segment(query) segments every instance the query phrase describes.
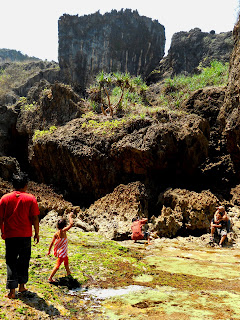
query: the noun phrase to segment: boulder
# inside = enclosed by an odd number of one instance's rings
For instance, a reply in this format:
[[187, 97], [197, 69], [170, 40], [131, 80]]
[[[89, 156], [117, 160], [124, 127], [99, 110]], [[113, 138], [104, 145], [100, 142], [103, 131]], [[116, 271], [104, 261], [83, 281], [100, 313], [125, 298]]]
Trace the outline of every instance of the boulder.
[[132, 218], [137, 216], [142, 217], [148, 217], [148, 195], [145, 186], [140, 182], [134, 182], [126, 185], [122, 184], [115, 188], [113, 192], [98, 200], [87, 209], [83, 213], [80, 217], [82, 220], [94, 226], [95, 230], [104, 235], [109, 239], [120, 240], [128, 239], [131, 233]]
[[11, 157], [3, 156], [1, 157], [0, 158], [0, 177], [5, 180], [11, 180], [13, 176], [13, 174], [17, 174], [21, 171], [20, 168], [18, 161], [15, 158]]
[[185, 115], [175, 121], [167, 123], [160, 123], [150, 119], [131, 119], [112, 131], [106, 127], [105, 133], [98, 132], [99, 128], [90, 125], [98, 122], [81, 118], [73, 120], [53, 132], [40, 137], [34, 141], [30, 155], [29, 160], [38, 181], [55, 186], [66, 196], [77, 202], [88, 201], [88, 205], [93, 201], [113, 191], [115, 187], [121, 183], [127, 183], [138, 180], [148, 183], [152, 179], [156, 181], [161, 180], [164, 184], [164, 179], [175, 179], [177, 175], [183, 175], [185, 179], [192, 178], [198, 167], [206, 158], [208, 153], [208, 144], [209, 126], [207, 121], [196, 115]]
[[200, 167], [202, 174], [202, 180], [210, 187], [216, 189], [216, 186], [227, 189], [236, 179], [236, 174], [232, 160], [227, 150], [225, 137], [223, 133], [223, 128], [218, 118], [225, 98], [226, 87], [208, 87], [194, 91], [189, 98], [184, 101], [183, 108], [204, 118], [209, 121], [210, 129], [209, 144], [208, 157], [204, 163]]
[[159, 195], [158, 204], [160, 208], [160, 213], [158, 217], [154, 219], [153, 225], [151, 228], [151, 232], [156, 232], [158, 236], [173, 237], [180, 234], [184, 235], [204, 233], [209, 231], [211, 218], [212, 219], [220, 200], [209, 191], [205, 190], [199, 193], [183, 189], [174, 189], [170, 188]]

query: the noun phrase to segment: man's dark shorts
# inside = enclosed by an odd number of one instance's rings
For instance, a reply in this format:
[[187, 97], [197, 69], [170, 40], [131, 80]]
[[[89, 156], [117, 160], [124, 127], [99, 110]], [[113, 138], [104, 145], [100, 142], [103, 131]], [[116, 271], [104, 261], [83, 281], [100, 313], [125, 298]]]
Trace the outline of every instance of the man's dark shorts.
[[6, 289], [12, 289], [17, 288], [19, 284], [23, 284], [27, 283], [28, 279], [28, 275], [29, 263], [31, 255], [31, 237], [17, 237], [15, 238], [8, 238], [5, 240], [6, 252], [7, 276], [7, 282]]

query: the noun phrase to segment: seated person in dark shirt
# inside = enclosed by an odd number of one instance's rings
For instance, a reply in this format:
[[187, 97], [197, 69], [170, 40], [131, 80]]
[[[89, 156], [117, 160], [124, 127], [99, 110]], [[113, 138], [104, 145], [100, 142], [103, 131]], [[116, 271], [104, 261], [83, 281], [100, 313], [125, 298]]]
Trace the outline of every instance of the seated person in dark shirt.
[[216, 212], [211, 222], [211, 232], [210, 241], [213, 241], [215, 231], [221, 238], [219, 244], [220, 248], [227, 237], [228, 219], [224, 218], [227, 217], [226, 212], [225, 214], [225, 209], [223, 208], [224, 210], [221, 210], [222, 207], [219, 207]]

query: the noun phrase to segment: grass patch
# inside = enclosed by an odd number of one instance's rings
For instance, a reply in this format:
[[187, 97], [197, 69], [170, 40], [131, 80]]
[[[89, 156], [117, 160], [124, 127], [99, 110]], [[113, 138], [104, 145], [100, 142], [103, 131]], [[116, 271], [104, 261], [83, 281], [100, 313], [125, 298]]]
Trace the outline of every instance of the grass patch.
[[175, 76], [172, 78], [168, 78], [164, 80], [163, 85], [164, 87], [155, 104], [175, 110], [181, 108], [182, 103], [189, 97], [190, 93], [196, 90], [210, 86], [216, 86], [221, 87], [227, 85], [229, 70], [229, 63], [223, 63], [215, 60], [211, 62], [209, 67], [205, 67], [199, 66], [199, 74], [195, 74], [191, 76], [179, 75]]

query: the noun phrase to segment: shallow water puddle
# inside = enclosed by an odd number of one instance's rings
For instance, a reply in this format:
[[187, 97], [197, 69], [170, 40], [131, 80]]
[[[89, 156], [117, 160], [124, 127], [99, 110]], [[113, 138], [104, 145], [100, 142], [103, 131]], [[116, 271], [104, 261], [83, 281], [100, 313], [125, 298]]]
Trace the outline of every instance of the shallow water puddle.
[[116, 288], [110, 288], [106, 289], [98, 288], [85, 289], [79, 288], [71, 290], [67, 293], [70, 295], [76, 295], [85, 299], [86, 298], [92, 297], [101, 300], [108, 299], [114, 297], [128, 294], [136, 292], [143, 291], [148, 289], [147, 287], [135, 285], [131, 285], [131, 286], [120, 288], [114, 289]]
[[84, 314], [88, 314], [88, 319], [109, 319], [109, 317], [105, 318], [105, 313], [106, 309], [103, 305], [104, 302], [113, 299], [118, 298], [122, 298], [128, 295], [134, 295], [137, 293], [142, 293], [150, 288], [137, 285], [131, 285], [131, 286], [120, 288], [110, 288], [106, 289], [98, 288], [90, 288], [92, 289], [80, 288], [75, 289], [68, 291], [68, 295], [75, 297], [76, 301], [76, 307], [79, 308], [79, 312]]

